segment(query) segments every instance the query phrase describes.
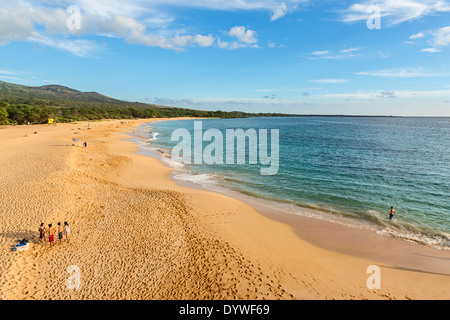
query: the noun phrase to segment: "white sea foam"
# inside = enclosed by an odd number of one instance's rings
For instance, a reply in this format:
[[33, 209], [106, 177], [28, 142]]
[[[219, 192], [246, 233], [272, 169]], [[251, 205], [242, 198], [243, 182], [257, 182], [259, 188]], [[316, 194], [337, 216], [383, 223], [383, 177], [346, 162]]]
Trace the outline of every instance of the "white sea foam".
[[155, 141], [157, 140], [157, 136], [160, 134], [156, 132], [151, 132], [149, 135], [149, 139], [145, 140], [149, 142]]
[[444, 234], [440, 236], [432, 236], [421, 233], [415, 232], [410, 232], [398, 229], [394, 227], [389, 226], [375, 232], [378, 233], [376, 234], [389, 236], [400, 239], [410, 242], [417, 243], [428, 246], [434, 248], [444, 250], [450, 250], [450, 238]]
[[175, 161], [170, 158], [163, 155], [161, 158], [161, 161], [168, 165], [170, 167], [176, 169], [180, 169], [185, 167], [185, 165], [183, 163]]
[[202, 186], [205, 187], [209, 186], [209, 187], [217, 185], [216, 180], [218, 177], [214, 175], [208, 174], [193, 174], [189, 172], [185, 171], [179, 171], [173, 175], [173, 178], [177, 180], [186, 181], [194, 183]]

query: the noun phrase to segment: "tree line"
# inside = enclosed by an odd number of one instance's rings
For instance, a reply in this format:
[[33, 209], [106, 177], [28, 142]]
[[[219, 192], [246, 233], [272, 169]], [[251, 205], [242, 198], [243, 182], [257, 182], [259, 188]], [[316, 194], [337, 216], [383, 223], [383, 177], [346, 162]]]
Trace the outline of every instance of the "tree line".
[[64, 123], [78, 121], [89, 121], [107, 119], [122, 119], [145, 118], [153, 118], [157, 116], [154, 110], [140, 110], [132, 108], [113, 108], [109, 109], [103, 108], [86, 108], [80, 107], [68, 108], [44, 107], [22, 104], [14, 104], [10, 105], [2, 101], [0, 104], [0, 125], [12, 124], [16, 124], [20, 125], [25, 124], [43, 124], [47, 123], [49, 119], [54, 119], [55, 122]]
[[70, 103], [64, 103], [64, 106], [55, 106], [55, 101], [30, 100], [26, 101], [19, 101], [15, 99], [8, 101], [2, 99], [2, 95], [0, 92], [0, 125], [15, 124], [19, 125], [28, 124], [46, 124], [50, 118], [56, 122], [61, 123], [80, 121], [91, 121], [107, 119], [132, 119], [139, 118], [143, 119], [154, 118], [190, 117], [215, 118], [235, 118], [258, 117], [270, 117], [289, 116], [284, 114], [268, 113], [254, 114], [242, 112], [208, 111], [169, 107], [161, 107], [139, 104], [129, 105], [121, 104], [115, 105], [103, 103], [84, 103], [77, 101], [65, 101]]

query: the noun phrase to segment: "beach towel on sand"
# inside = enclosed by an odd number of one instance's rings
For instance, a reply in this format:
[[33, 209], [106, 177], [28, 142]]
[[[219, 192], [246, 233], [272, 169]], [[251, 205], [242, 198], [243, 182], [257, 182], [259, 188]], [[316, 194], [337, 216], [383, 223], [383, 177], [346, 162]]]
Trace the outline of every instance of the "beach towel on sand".
[[28, 250], [29, 248], [29, 241], [25, 239], [24, 239], [17, 243], [13, 249], [15, 251], [21, 251]]

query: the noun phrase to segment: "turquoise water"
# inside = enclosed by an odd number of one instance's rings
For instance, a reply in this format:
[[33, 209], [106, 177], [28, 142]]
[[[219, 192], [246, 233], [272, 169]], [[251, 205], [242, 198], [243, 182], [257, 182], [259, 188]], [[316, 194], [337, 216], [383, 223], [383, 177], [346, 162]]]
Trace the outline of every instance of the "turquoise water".
[[[168, 121], [147, 124], [148, 147], [158, 151], [169, 165], [176, 168], [175, 178], [194, 182], [211, 189], [220, 188], [232, 190], [261, 199], [290, 213], [301, 214], [371, 229], [381, 234], [389, 235], [443, 249], [450, 249], [450, 118], [392, 118], [306, 117], [296, 118], [214, 119], [202, 120], [203, 130], [214, 128], [221, 130], [225, 135], [225, 129], [279, 129], [280, 153], [279, 173], [274, 176], [260, 176], [260, 165], [180, 165], [169, 160], [171, 150], [178, 142], [171, 142], [172, 131], [182, 127], [193, 132], [194, 120]], [[388, 219], [391, 205], [397, 212], [394, 221]], [[210, 143], [204, 141], [204, 148]]]

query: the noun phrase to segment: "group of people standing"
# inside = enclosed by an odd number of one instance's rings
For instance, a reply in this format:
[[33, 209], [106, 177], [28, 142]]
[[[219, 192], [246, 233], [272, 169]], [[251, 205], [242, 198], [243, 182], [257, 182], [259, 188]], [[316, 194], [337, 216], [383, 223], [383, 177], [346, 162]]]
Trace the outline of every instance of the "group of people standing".
[[40, 240], [44, 245], [48, 240], [50, 247], [54, 246], [55, 238], [55, 234], [56, 232], [58, 237], [60, 245], [62, 242], [64, 234], [68, 243], [69, 241], [70, 243], [70, 234], [71, 232], [70, 227], [67, 221], [65, 223], [64, 221], [64, 226], [59, 222], [58, 221], [57, 228], [54, 228], [52, 224], [49, 224], [47, 229], [44, 224], [42, 222], [39, 228]]

